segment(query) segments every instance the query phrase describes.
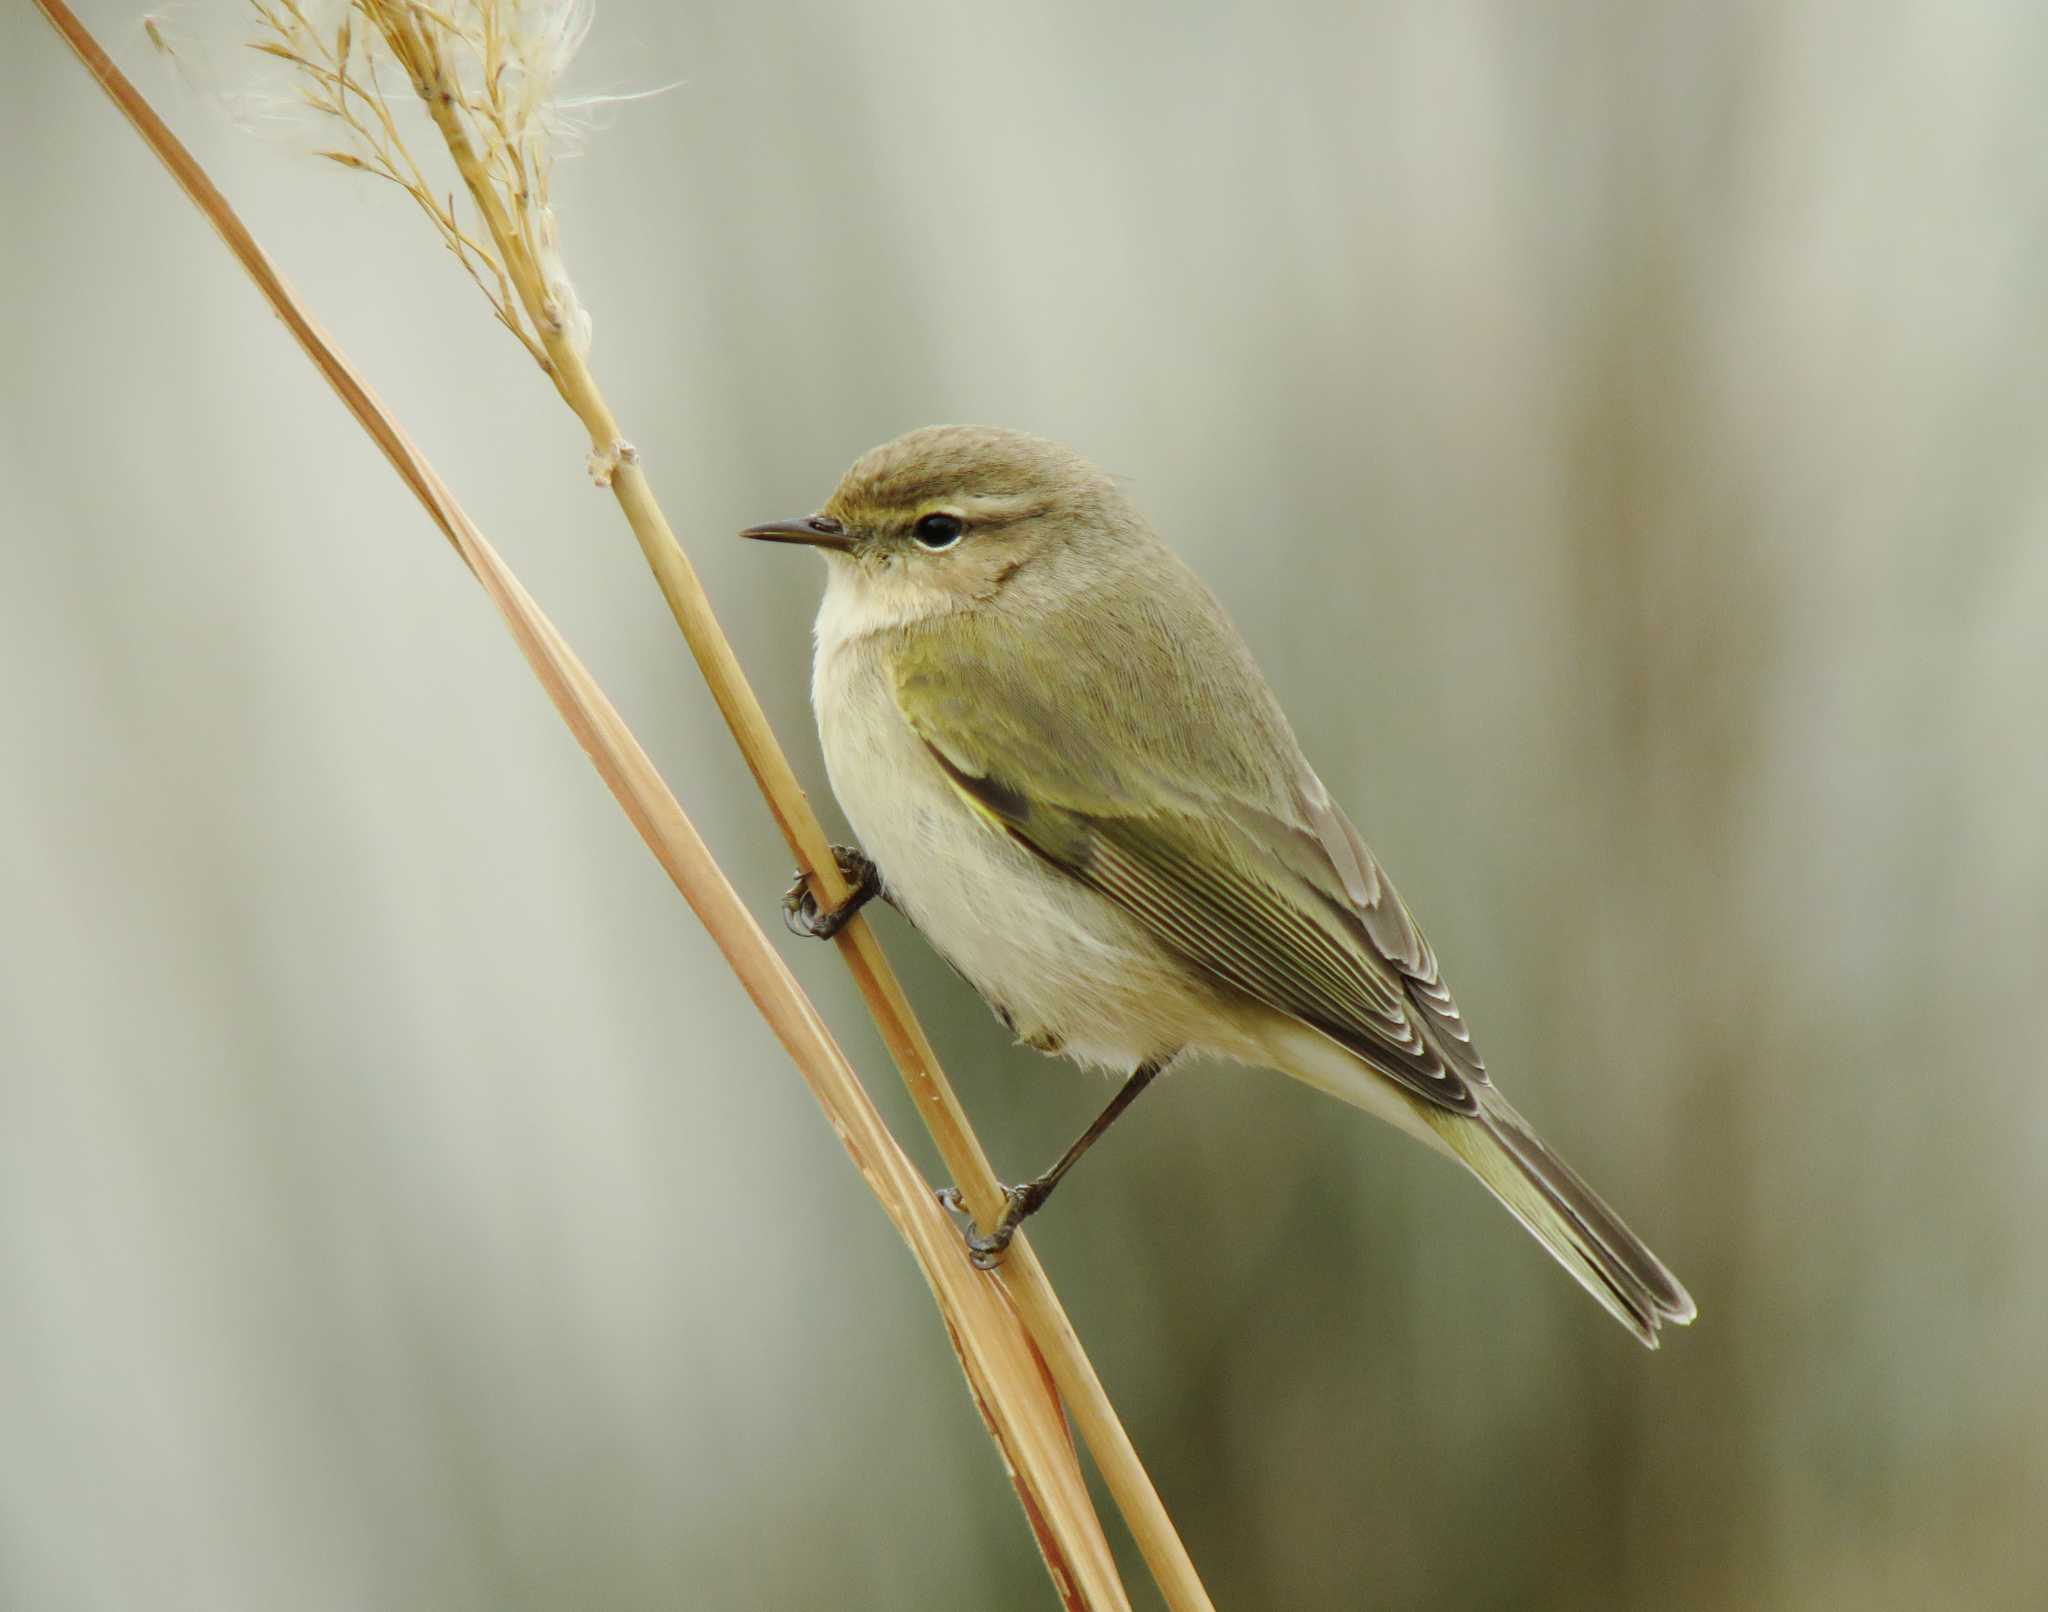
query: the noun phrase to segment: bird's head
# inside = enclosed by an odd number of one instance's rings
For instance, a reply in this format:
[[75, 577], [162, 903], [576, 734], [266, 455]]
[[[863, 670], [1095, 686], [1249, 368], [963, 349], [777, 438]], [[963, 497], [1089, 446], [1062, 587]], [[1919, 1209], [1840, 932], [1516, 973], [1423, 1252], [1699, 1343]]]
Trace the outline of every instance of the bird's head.
[[852, 466], [817, 515], [749, 528], [744, 538], [814, 546], [832, 562], [834, 588], [890, 616], [903, 619], [993, 607], [1022, 585], [1035, 597], [1081, 584], [1106, 571], [1117, 550], [1146, 530], [1112, 478], [1067, 448], [1025, 433], [995, 427], [937, 426], [917, 430], [868, 452]]

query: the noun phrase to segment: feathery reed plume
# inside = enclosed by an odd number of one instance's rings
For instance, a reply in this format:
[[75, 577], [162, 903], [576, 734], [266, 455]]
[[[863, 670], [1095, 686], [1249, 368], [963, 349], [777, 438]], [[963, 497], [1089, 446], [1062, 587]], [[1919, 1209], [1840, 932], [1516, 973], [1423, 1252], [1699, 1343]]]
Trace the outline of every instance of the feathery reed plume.
[[[318, 152], [328, 161], [384, 179], [408, 194], [485, 297], [497, 319], [547, 368], [542, 331], [558, 337], [580, 353], [588, 348], [590, 325], [559, 262], [549, 192], [555, 144], [565, 128], [554, 97], [558, 77], [587, 36], [593, 16], [589, 0], [546, 3], [463, 0], [444, 8], [349, 0], [330, 25], [324, 8], [290, 0], [249, 0], [258, 31], [249, 48], [286, 64], [298, 76], [298, 98], [313, 112], [332, 120], [344, 143]], [[420, 100], [438, 109], [437, 121], [462, 133], [461, 173], [492, 226], [480, 234], [462, 224], [451, 196], [434, 186], [410, 147], [387, 94], [387, 78], [407, 81]]]
[[[506, 326], [537, 359], [589, 434], [592, 479], [611, 489], [783, 833], [825, 904], [838, 904], [849, 894], [825, 837], [656, 499], [635, 450], [625, 441], [589, 368], [590, 323], [566, 270], [548, 194], [552, 144], [565, 125], [554, 87], [591, 23], [588, 0], [348, 0], [331, 24], [299, 0], [250, 0], [258, 31], [253, 47], [295, 70], [303, 102], [342, 132], [328, 159], [385, 179], [408, 192]], [[974, 1279], [999, 1287], [1031, 1334], [1172, 1612], [1209, 1612], [1211, 1602], [1028, 1241], [1020, 1235], [998, 1274]], [[985, 1225], [1001, 1210], [1002, 1190], [868, 924], [858, 916], [841, 930], [836, 942], [967, 1204]], [[388, 98], [397, 82], [407, 83], [434, 126], [473, 205], [475, 222], [466, 223], [403, 137], [402, 111]], [[949, 1255], [962, 1270], [970, 1269], [956, 1239]], [[1042, 1520], [1020, 1481], [1035, 1528]], [[54, 17], [60, 0], [37, 0]]]

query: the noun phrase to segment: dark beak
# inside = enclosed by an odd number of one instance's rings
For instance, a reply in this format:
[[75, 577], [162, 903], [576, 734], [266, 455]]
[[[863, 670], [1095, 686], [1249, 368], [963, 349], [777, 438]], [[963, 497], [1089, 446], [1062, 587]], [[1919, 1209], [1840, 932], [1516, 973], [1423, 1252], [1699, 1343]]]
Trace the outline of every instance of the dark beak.
[[798, 544], [847, 552], [853, 547], [853, 540], [840, 522], [828, 516], [815, 515], [801, 520], [765, 524], [749, 528], [738, 534], [745, 539], [782, 543]]

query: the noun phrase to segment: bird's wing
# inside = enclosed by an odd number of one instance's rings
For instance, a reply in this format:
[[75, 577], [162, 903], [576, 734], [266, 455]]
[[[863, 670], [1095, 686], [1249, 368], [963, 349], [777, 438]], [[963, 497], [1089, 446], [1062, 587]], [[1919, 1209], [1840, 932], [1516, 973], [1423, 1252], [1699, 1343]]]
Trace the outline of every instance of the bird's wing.
[[[1056, 663], [1010, 668], [965, 634], [951, 641], [919, 640], [889, 657], [899, 709], [964, 799], [994, 824], [1055, 867], [1111, 899], [1184, 957], [1234, 988], [1332, 1038], [1413, 1093], [1446, 1109], [1472, 1114], [1487, 1077], [1427, 943], [1372, 855], [1307, 764], [1237, 644], [1216, 642], [1227, 664], [1200, 664], [1179, 644], [1155, 642], [1147, 654], [1122, 659], [1099, 639]], [[1090, 708], [1088, 721], [1075, 721], [1076, 701]], [[1108, 723], [1114, 742], [1090, 739]]]

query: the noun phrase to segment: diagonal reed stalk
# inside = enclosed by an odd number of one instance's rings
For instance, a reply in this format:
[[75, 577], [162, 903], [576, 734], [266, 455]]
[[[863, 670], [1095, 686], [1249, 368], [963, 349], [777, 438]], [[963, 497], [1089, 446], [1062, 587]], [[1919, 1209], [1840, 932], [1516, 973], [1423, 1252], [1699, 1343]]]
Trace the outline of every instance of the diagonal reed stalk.
[[[699, 916], [794, 1061], [926, 1275], [989, 1431], [997, 1442], [1064, 1604], [1080, 1609], [1128, 1606], [1041, 1368], [1049, 1368], [1172, 1612], [1206, 1612], [1211, 1602], [1037, 1259], [1020, 1237], [998, 1279], [973, 1271], [927, 1185], [889, 1133], [817, 1013], [751, 918], [622, 720], [392, 417], [314, 323], [209, 179], [61, 0], [36, 3], [210, 222], [493, 599], [537, 676], [638, 830]], [[630, 448], [624, 442], [583, 358], [588, 328], [559, 264], [546, 197], [545, 145], [524, 143], [549, 86], [521, 85], [494, 23], [519, 9], [471, 6], [486, 26], [465, 36], [443, 11], [355, 0], [409, 71], [482, 215], [495, 256], [434, 201], [403, 148], [382, 98], [343, 119], [384, 149], [384, 168], [353, 153], [330, 153], [350, 166], [371, 168], [413, 190], [508, 328], [534, 353], [591, 435], [593, 470], [613, 491], [779, 824], [828, 905], [848, 894], [817, 822]], [[984, 1224], [999, 1209], [1001, 1190], [872, 932], [858, 919], [841, 932], [839, 946], [948, 1165]], [[365, 93], [350, 75], [349, 14], [329, 47], [340, 70], [328, 88], [342, 109]], [[483, 59], [482, 88], [460, 86], [444, 58], [448, 44], [473, 46]], [[304, 20], [291, 0], [278, 11], [257, 1], [266, 22]]]
[[636, 829], [712, 936], [756, 1006], [800, 1070], [857, 1167], [917, 1259], [931, 1287], [978, 1408], [1004, 1459], [1063, 1604], [1076, 1612], [1129, 1609], [1044, 1364], [1004, 1294], [960, 1258], [958, 1232], [886, 1127], [817, 1012], [721, 871], [640, 745], [559, 633], [500, 559], [395, 419], [320, 329], [203, 171], [60, 0], [37, 0], [56, 28], [208, 219], [327, 380], [425, 508], [495, 604], [534, 673]]
[[[586, 0], [467, 0], [444, 8], [409, 0], [351, 0], [334, 35], [323, 37], [294, 0], [250, 0], [265, 31], [257, 46], [299, 67], [313, 94], [372, 119], [386, 143], [351, 148], [412, 194], [445, 238], [459, 227], [404, 147], [376, 71], [376, 41], [410, 81], [472, 198], [491, 251], [486, 264], [497, 290], [471, 267], [500, 321], [543, 356], [543, 367], [589, 435], [593, 476], [610, 487], [772, 813], [824, 904], [835, 905], [849, 895], [826, 838], [654, 494], [638, 455], [625, 440], [586, 360], [589, 326], [564, 265], [548, 196], [554, 81], [590, 25]], [[1177, 1532], [1032, 1249], [1019, 1237], [999, 1276], [1050, 1368], [1056, 1383], [1172, 1612], [1208, 1612], [1211, 1605]], [[946, 1164], [980, 1223], [992, 1225], [1004, 1206], [1003, 1190], [869, 925], [859, 917], [842, 930], [836, 943]], [[349, 27], [359, 17], [373, 38], [356, 38]]]

